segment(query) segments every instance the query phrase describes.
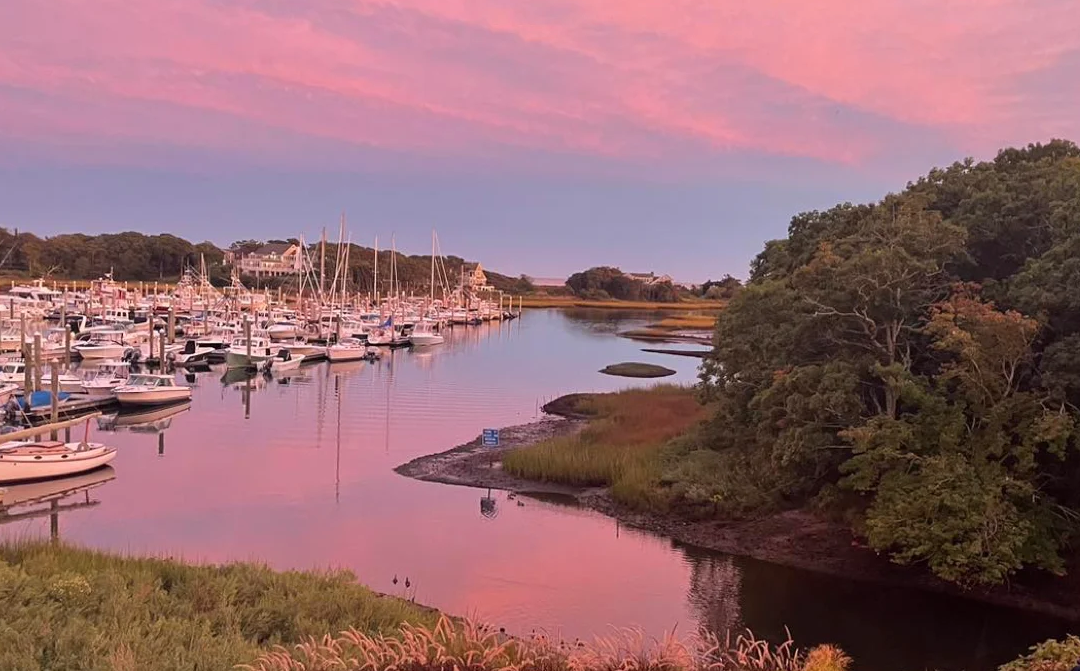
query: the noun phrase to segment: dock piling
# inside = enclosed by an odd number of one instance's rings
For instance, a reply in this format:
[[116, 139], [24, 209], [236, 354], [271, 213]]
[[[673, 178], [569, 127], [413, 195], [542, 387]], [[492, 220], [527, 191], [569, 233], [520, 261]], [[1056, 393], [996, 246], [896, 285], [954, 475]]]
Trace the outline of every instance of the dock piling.
[[[59, 401], [58, 397], [59, 391], [59, 371], [56, 360], [54, 360], [51, 369], [51, 378], [50, 382], [51, 390], [51, 423], [55, 424], [59, 422]], [[51, 430], [51, 440], [57, 440], [57, 429]]]
[[40, 334], [35, 334], [33, 342], [34, 382], [34, 389], [39, 391], [42, 387], [42, 340]]

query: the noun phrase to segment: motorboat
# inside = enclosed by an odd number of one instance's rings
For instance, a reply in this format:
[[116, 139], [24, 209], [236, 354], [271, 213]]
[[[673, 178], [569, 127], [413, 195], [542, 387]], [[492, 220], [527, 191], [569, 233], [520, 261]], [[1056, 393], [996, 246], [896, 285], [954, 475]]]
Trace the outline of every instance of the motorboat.
[[101, 331], [93, 333], [89, 339], [72, 346], [72, 350], [84, 359], [122, 359], [129, 348], [123, 342], [123, 332], [117, 331]]
[[112, 461], [116, 455], [116, 449], [100, 443], [81, 442], [37, 441], [17, 441], [0, 444], [0, 483], [20, 482], [62, 477], [87, 472], [101, 467]]
[[21, 388], [25, 381], [25, 362], [20, 360], [0, 363], [0, 384], [14, 384]]
[[408, 336], [405, 335], [392, 326], [383, 326], [374, 329], [369, 333], [367, 341], [369, 345], [376, 346], [399, 347], [409, 346], [411, 343]]
[[317, 345], [299, 340], [291, 342], [282, 343], [275, 345], [280, 350], [288, 350], [293, 357], [299, 356], [303, 357], [307, 360], [310, 360], [326, 356], [326, 351], [324, 346]]
[[[58, 371], [57, 380], [60, 392], [73, 393], [79, 393], [83, 391], [83, 387], [84, 379], [79, 376]], [[42, 375], [42, 388], [47, 390], [51, 385], [51, 369], [46, 369]]]
[[139, 406], [156, 405], [161, 405], [189, 400], [192, 392], [190, 387], [183, 385], [178, 385], [172, 375], [150, 374], [132, 374], [126, 384], [114, 388], [114, 394], [121, 405], [135, 405]]
[[295, 321], [279, 321], [268, 326], [266, 330], [267, 334], [271, 340], [276, 341], [291, 339], [296, 338], [300, 333], [300, 327]]
[[242, 336], [234, 339], [228, 350], [226, 361], [228, 368], [257, 368], [273, 356], [269, 341], [264, 337], [252, 336], [250, 341]]
[[335, 344], [328, 346], [326, 349], [327, 358], [332, 362], [357, 361], [369, 358], [369, 348], [362, 342], [358, 339], [352, 338], [345, 338]]
[[176, 366], [192, 366], [209, 364], [213, 354], [222, 349], [209, 344], [205, 344], [197, 340], [191, 339], [186, 342], [181, 351], [173, 355], [173, 361]]
[[432, 322], [421, 321], [414, 328], [409, 337], [411, 344], [415, 346], [429, 346], [441, 344], [445, 341], [445, 337], [436, 332]]
[[0, 384], [0, 405], [6, 405], [20, 388], [19, 384], [9, 383]]
[[95, 374], [86, 376], [81, 382], [81, 391], [91, 396], [98, 397], [111, 396], [116, 388], [127, 383], [130, 375], [130, 366], [127, 362], [119, 361], [103, 361], [98, 364]]
[[282, 348], [274, 357], [269, 360], [270, 370], [274, 373], [282, 373], [295, 370], [299, 368], [304, 359], [304, 355], [294, 355], [287, 349]]

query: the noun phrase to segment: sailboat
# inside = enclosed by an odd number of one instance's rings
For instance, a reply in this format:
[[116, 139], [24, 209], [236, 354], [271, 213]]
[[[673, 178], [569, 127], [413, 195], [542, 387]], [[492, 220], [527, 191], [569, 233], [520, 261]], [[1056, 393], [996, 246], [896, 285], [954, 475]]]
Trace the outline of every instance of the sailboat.
[[[410, 343], [415, 346], [431, 346], [441, 344], [445, 341], [444, 337], [436, 331], [436, 323], [426, 320], [421, 320], [414, 327], [409, 336]], [[436, 252], [436, 234], [433, 228], [432, 233], [432, 242], [430, 288], [430, 305], [435, 306], [435, 274]]]

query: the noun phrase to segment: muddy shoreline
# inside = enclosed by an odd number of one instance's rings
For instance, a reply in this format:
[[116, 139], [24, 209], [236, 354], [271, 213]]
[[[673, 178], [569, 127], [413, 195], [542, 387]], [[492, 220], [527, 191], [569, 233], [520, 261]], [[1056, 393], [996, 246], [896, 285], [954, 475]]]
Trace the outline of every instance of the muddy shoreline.
[[[833, 522], [808, 511], [789, 511], [758, 519], [735, 521], [692, 521], [665, 514], [643, 513], [620, 507], [612, 499], [607, 488], [586, 488], [525, 480], [502, 471], [501, 456], [509, 451], [582, 430], [588, 418], [567, 412], [568, 416], [547, 416], [532, 423], [502, 428], [499, 448], [483, 447], [480, 437], [441, 453], [420, 457], [395, 468], [396, 473], [424, 481], [463, 486], [505, 490], [525, 496], [555, 494], [573, 498], [581, 506], [615, 518], [627, 526], [670, 538], [677, 543], [860, 581], [922, 589], [1035, 612], [1080, 622], [1080, 602], [1071, 596], [1080, 594], [1080, 565], [1070, 566], [1070, 576], [1061, 578], [1039, 574], [1023, 574], [1010, 584], [990, 589], [965, 590], [939, 580], [920, 569], [898, 566], [859, 544], [847, 526]], [[547, 407], [548, 412], [561, 413], [571, 402]]]

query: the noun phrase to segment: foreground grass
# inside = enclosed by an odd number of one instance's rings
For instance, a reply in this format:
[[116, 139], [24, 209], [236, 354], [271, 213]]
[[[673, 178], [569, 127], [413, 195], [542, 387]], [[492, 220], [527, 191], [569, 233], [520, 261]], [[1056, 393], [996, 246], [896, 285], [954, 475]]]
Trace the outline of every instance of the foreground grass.
[[834, 646], [821, 646], [805, 653], [796, 649], [790, 640], [776, 647], [747, 635], [731, 640], [705, 635], [686, 644], [671, 636], [650, 645], [641, 634], [633, 631], [598, 639], [590, 644], [571, 644], [541, 636], [520, 639], [507, 637], [482, 626], [454, 623], [444, 617], [434, 629], [405, 626], [397, 637], [390, 637], [351, 631], [266, 654], [245, 670], [254, 671], [727, 671], [846, 671], [851, 661]]
[[621, 503], [640, 508], [648, 508], [662, 505], [659, 483], [664, 471], [664, 454], [669, 442], [704, 420], [706, 409], [698, 403], [692, 388], [663, 385], [647, 389], [637, 389], [608, 394], [582, 395], [576, 398], [574, 411], [593, 417], [579, 434], [555, 438], [510, 452], [504, 457], [503, 465], [507, 472], [532, 480], [581, 486], [611, 486], [613, 498]]
[[433, 624], [438, 616], [411, 603], [377, 594], [357, 583], [350, 573], [276, 572], [258, 565], [193, 566], [170, 560], [127, 558], [76, 548], [35, 543], [0, 544], [0, 668], [5, 671], [84, 670], [138, 671], [225, 670], [249, 662], [276, 645], [293, 645], [313, 637], [350, 628], [373, 633], [397, 632], [402, 623]]

